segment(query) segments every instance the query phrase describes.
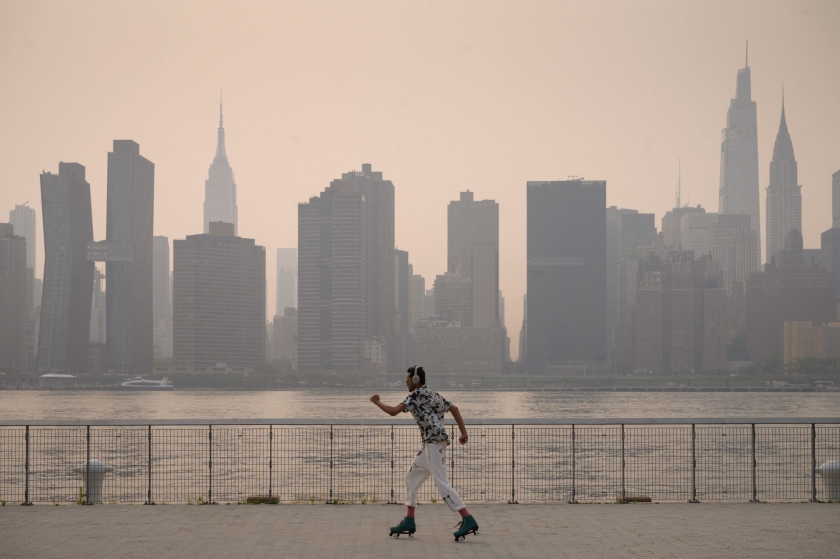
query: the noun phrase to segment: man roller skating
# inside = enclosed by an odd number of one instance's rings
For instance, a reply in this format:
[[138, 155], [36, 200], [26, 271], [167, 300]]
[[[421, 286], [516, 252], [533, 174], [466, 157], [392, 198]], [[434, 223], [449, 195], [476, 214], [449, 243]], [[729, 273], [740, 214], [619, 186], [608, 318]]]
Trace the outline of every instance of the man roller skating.
[[462, 519], [454, 536], [456, 542], [464, 540], [466, 535], [471, 533], [479, 535], [478, 525], [448, 481], [446, 469], [446, 448], [450, 443], [443, 421], [446, 411], [450, 412], [457, 423], [461, 434], [458, 440], [463, 446], [470, 439], [458, 408], [434, 391], [430, 390], [425, 384], [425, 372], [422, 367], [415, 366], [408, 369], [406, 384], [410, 394], [403, 402], [396, 406], [390, 406], [381, 402], [378, 394], [371, 395], [370, 400], [386, 413], [392, 416], [405, 412], [411, 412], [420, 429], [423, 443], [405, 477], [408, 495], [406, 500], [407, 514], [400, 524], [390, 528], [391, 536], [396, 538], [401, 534], [407, 534], [413, 539], [416, 528], [414, 516], [420, 487], [431, 476], [433, 478], [443, 500], [451, 510], [459, 513]]

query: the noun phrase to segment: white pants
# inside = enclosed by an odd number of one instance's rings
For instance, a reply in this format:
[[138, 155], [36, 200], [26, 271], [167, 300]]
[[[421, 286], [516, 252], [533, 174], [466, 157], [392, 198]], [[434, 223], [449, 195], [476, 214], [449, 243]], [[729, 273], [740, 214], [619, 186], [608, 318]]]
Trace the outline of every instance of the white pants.
[[466, 507], [449, 482], [446, 470], [446, 443], [425, 443], [417, 454], [409, 470], [405, 476], [408, 496], [406, 502], [406, 506], [417, 506], [419, 489], [428, 478], [432, 476], [443, 501], [454, 511], [458, 511]]

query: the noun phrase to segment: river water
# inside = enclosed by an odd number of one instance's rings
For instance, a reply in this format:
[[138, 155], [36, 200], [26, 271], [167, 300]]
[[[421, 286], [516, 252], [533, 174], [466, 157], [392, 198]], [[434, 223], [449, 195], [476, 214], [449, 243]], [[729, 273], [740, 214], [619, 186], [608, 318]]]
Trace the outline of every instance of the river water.
[[[369, 401], [369, 393], [359, 390], [324, 390], [303, 391], [176, 391], [168, 392], [81, 391], [0, 391], [0, 420], [103, 419], [369, 419], [388, 418]], [[840, 392], [808, 393], [751, 393], [729, 392], [703, 393], [597, 393], [474, 391], [456, 391], [442, 390], [442, 394], [457, 405], [466, 419], [507, 418], [609, 418], [626, 417], [840, 417]], [[380, 395], [385, 403], [398, 404], [405, 396], [406, 392], [382, 391]]]

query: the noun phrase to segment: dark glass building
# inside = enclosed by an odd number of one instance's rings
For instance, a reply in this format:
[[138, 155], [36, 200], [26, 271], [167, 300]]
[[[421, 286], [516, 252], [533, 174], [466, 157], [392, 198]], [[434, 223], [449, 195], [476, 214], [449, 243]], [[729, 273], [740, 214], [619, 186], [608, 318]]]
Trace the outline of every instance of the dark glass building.
[[567, 181], [527, 182], [527, 367], [530, 374], [546, 374], [576, 372], [583, 373], [604, 370], [606, 357], [606, 181], [569, 180]]
[[85, 167], [79, 164], [61, 162], [58, 174], [44, 173], [40, 176], [44, 233], [45, 261], [37, 360], [39, 372], [59, 372], [67, 374], [77, 374], [86, 372], [93, 288], [94, 264], [87, 259], [87, 245], [93, 238], [90, 185], [85, 179]]
[[254, 240], [234, 236], [234, 224], [212, 222], [208, 234], [190, 235], [184, 240], [173, 240], [174, 285], [173, 289], [174, 323], [173, 357], [177, 365], [192, 368], [211, 368], [223, 362], [229, 367], [255, 367], [265, 361], [266, 275], [266, 248], [255, 244]]
[[365, 370], [370, 364], [366, 356], [366, 342], [384, 339], [388, 348], [394, 343], [395, 278], [394, 253], [394, 184], [388, 180], [383, 180], [381, 172], [373, 172], [370, 164], [362, 164], [362, 170], [344, 173], [319, 195], [299, 205], [298, 222], [298, 368], [304, 370]]
[[113, 150], [108, 155], [107, 204], [106, 267], [107, 286], [106, 293], [106, 340], [108, 347], [108, 371], [131, 374], [147, 374], [152, 372], [153, 364], [153, 221], [154, 199], [154, 164], [139, 154], [139, 144], [131, 140], [115, 140]]

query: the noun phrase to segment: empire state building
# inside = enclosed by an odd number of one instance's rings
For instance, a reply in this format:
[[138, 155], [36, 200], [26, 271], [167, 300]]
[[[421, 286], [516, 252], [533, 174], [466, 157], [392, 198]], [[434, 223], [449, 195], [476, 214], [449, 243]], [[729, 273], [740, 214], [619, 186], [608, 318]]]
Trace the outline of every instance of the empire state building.
[[234, 224], [234, 234], [238, 236], [238, 208], [236, 202], [236, 187], [234, 174], [227, 158], [225, 147], [225, 133], [223, 124], [222, 106], [220, 102], [220, 121], [218, 130], [217, 147], [215, 157], [209, 168], [209, 177], [205, 182], [204, 223], [203, 232], [209, 234], [209, 223], [218, 221]]

